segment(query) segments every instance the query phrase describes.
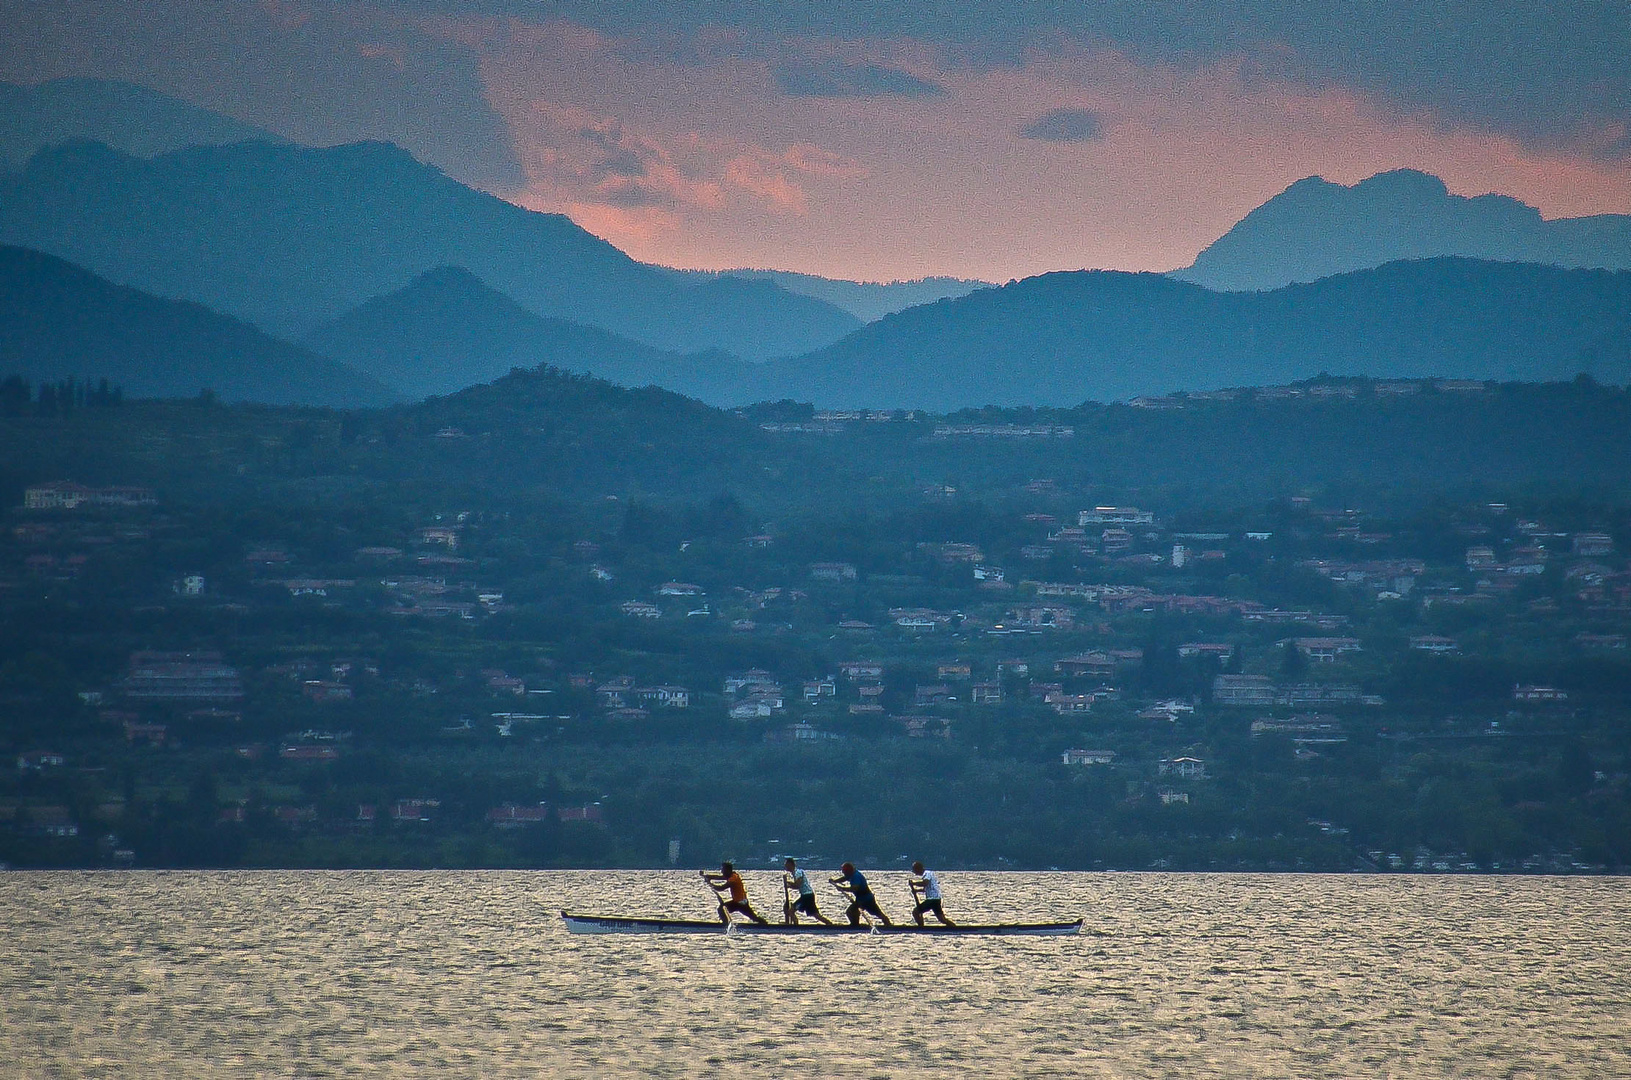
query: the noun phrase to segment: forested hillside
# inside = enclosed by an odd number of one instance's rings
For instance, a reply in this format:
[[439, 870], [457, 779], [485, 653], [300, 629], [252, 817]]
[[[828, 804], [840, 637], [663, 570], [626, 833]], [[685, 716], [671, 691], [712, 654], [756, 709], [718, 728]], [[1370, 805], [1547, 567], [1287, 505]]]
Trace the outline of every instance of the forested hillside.
[[831, 407], [954, 409], [987, 405], [1061, 405], [1302, 379], [1325, 373], [1383, 378], [1440, 377], [1538, 381], [1588, 373], [1607, 383], [1631, 380], [1631, 272], [1590, 271], [1456, 259], [1398, 263], [1262, 293], [1216, 293], [1159, 275], [1087, 271], [1049, 274], [889, 316], [812, 355], [767, 365], [759, 398], [788, 397]]

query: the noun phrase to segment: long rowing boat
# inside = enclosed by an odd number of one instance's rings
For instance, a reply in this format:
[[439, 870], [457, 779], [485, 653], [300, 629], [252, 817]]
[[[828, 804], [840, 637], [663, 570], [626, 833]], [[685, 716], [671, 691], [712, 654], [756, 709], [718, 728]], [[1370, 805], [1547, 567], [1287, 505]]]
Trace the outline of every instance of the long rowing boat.
[[1067, 922], [939, 925], [851, 926], [844, 924], [829, 926], [818, 923], [804, 923], [799, 925], [738, 923], [727, 926], [716, 921], [581, 915], [562, 911], [561, 916], [569, 932], [576, 934], [718, 934], [727, 932], [754, 935], [831, 935], [879, 934], [953, 936], [1060, 936], [1078, 934], [1083, 924], [1082, 918]]

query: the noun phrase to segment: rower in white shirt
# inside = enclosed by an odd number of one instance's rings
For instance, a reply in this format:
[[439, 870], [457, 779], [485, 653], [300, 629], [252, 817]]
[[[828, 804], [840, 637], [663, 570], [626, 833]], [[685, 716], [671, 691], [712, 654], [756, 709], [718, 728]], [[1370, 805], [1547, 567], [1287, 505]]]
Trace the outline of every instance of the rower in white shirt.
[[[784, 921], [790, 925], [797, 925], [799, 913], [808, 914], [829, 927], [834, 924], [818, 910], [815, 893], [804, 869], [798, 867], [794, 859], [788, 856], [784, 863], [784, 892], [785, 896]], [[792, 897], [795, 891], [798, 898]]]
[[937, 876], [933, 871], [926, 870], [921, 861], [913, 863], [911, 870], [914, 877], [909, 883], [914, 895], [918, 900], [913, 910], [914, 921], [920, 926], [925, 925], [925, 915], [931, 911], [943, 925], [956, 926], [944, 913], [942, 906], [942, 895]]

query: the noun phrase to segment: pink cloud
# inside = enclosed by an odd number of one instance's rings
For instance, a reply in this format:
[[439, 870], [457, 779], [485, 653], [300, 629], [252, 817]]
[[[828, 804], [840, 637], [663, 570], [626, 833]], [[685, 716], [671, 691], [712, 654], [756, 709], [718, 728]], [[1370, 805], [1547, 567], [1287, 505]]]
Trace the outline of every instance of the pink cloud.
[[[746, 40], [727, 34], [672, 43], [616, 38], [561, 22], [519, 25], [481, 55], [489, 101], [509, 122], [530, 181], [520, 200], [557, 209], [576, 205], [579, 221], [644, 259], [685, 266], [777, 266], [874, 280], [945, 272], [996, 279], [1079, 266], [1163, 270], [1184, 264], [1249, 210], [1303, 176], [1318, 174], [1347, 182], [1402, 165], [1437, 172], [1459, 194], [1506, 191], [1554, 215], [1631, 210], [1631, 167], [1575, 150], [1538, 150], [1487, 132], [1450, 128], [1434, 115], [1409, 115], [1352, 90], [1301, 83], [1239, 58], [1188, 66], [1139, 62], [1112, 50], [1062, 43], [1027, 53], [1019, 64], [982, 66], [914, 41]], [[903, 71], [944, 89], [942, 94], [856, 97], [790, 96], [777, 83], [779, 64], [829, 61]], [[1021, 136], [1039, 118], [1056, 111], [1091, 114], [1100, 120], [1097, 139], [1046, 141]], [[539, 116], [595, 117], [593, 124], [539, 123]], [[641, 172], [616, 168], [613, 149], [640, 162]], [[634, 214], [643, 199], [664, 212]]]
[[366, 59], [386, 59], [399, 70], [405, 69], [407, 65], [407, 52], [405, 46], [370, 42], [363, 42], [356, 47], [359, 55]]
[[849, 179], [865, 179], [870, 172], [859, 160], [819, 147], [804, 143], [791, 145], [780, 159], [797, 171], [819, 176]]
[[766, 200], [778, 207], [801, 215], [808, 212], [808, 200], [805, 191], [778, 167], [778, 159], [766, 159], [764, 155], [741, 154], [726, 163], [724, 174], [725, 180], [734, 187]]
[[309, 5], [293, 0], [261, 0], [261, 5], [272, 17], [277, 26], [286, 31], [294, 31], [302, 28], [313, 18]]

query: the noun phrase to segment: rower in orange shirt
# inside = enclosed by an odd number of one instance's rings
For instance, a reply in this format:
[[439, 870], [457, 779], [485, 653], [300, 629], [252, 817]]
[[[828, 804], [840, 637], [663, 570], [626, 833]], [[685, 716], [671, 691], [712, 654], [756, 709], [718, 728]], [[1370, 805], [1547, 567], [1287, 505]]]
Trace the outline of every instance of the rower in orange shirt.
[[731, 912], [742, 913], [758, 924], [764, 925], [768, 922], [754, 910], [748, 900], [744, 882], [730, 861], [722, 862], [720, 873], [700, 872], [702, 878], [719, 896], [719, 915], [722, 922], [729, 926]]

